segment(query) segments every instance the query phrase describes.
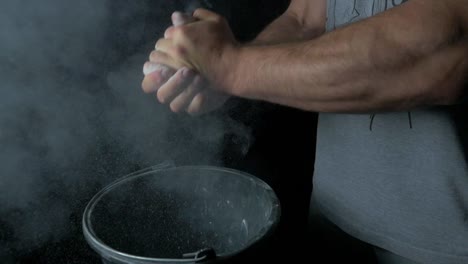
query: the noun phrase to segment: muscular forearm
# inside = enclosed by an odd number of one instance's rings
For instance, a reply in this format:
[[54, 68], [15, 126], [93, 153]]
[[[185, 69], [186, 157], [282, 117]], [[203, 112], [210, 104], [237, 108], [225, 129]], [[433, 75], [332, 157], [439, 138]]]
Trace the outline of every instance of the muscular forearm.
[[238, 53], [231, 76], [224, 85], [228, 92], [243, 97], [265, 100], [313, 111], [354, 112], [407, 109], [427, 105], [453, 103], [463, 91], [463, 85], [466, 81], [468, 70], [468, 45], [464, 37], [458, 19], [453, 19], [453, 14], [442, 1], [413, 0], [402, 6], [378, 16], [336, 31], [314, 40], [258, 47], [254, 46], [243, 46]]

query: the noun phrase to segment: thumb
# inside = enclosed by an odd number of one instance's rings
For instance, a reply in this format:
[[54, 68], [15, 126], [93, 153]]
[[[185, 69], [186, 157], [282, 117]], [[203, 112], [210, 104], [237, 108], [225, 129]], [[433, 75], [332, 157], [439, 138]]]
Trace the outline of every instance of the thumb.
[[221, 16], [216, 13], [213, 12], [206, 9], [200, 8], [199, 8], [195, 10], [193, 14], [193, 17], [200, 20], [206, 20], [217, 21], [222, 18]]
[[178, 26], [188, 24], [196, 21], [196, 19], [189, 15], [181, 12], [174, 12], [171, 17], [173, 25], [174, 26]]

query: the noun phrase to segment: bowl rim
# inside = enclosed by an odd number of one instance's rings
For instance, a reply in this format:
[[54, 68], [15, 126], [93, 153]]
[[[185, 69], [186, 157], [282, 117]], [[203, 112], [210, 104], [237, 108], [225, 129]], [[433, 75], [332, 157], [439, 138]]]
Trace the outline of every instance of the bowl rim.
[[263, 180], [249, 173], [230, 168], [215, 166], [202, 166], [198, 165], [182, 166], [169, 166], [164, 164], [161, 166], [153, 166], [130, 174], [118, 179], [106, 186], [92, 197], [88, 203], [84, 211], [82, 219], [82, 227], [85, 239], [91, 247], [102, 257], [106, 259], [113, 259], [124, 262], [137, 261], [140, 263], [187, 263], [202, 262], [209, 259], [207, 255], [200, 255], [195, 253], [187, 252], [193, 258], [156, 258], [139, 256], [119, 251], [105, 244], [97, 235], [93, 228], [91, 217], [92, 212], [95, 207], [103, 197], [115, 188], [123, 184], [136, 179], [160, 173], [165, 171], [186, 170], [206, 170], [222, 172], [242, 177], [253, 181], [267, 191], [267, 194], [273, 202], [270, 215], [267, 222], [270, 224], [261, 230], [258, 235], [253, 238], [242, 248], [228, 254], [217, 254], [215, 258], [229, 258], [241, 253], [250, 248], [272, 234], [276, 228], [280, 220], [281, 214], [281, 207], [279, 199], [273, 189]]

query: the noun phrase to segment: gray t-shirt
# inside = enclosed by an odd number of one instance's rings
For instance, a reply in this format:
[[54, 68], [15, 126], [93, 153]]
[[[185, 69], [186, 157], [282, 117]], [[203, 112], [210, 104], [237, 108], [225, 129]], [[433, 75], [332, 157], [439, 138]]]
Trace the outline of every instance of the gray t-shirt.
[[[408, 258], [425, 263], [468, 263], [468, 165], [464, 145], [468, 139], [465, 120], [466, 104], [452, 107], [435, 107], [407, 112], [399, 112], [370, 114], [320, 114], [318, 127], [317, 150], [314, 180], [313, 202], [326, 217], [348, 233], [362, 240]], [[405, 1], [379, 0], [329, 0], [327, 29], [331, 30], [365, 18], [390, 8]], [[461, 108], [456, 119], [454, 108]]]

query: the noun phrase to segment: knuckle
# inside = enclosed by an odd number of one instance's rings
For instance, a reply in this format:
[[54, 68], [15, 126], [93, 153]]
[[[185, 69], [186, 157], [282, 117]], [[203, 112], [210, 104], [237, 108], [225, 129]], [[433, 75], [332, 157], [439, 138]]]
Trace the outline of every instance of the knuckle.
[[224, 22], [224, 18], [222, 16], [216, 15], [214, 16], [213, 17], [213, 21], [217, 23], [221, 23]]
[[175, 46], [173, 50], [173, 53], [176, 58], [184, 57], [183, 56], [185, 52], [185, 49], [183, 47], [179, 46]]
[[174, 29], [174, 37], [178, 38], [179, 37], [183, 34], [183, 26], [179, 26], [181, 27], [176, 27], [178, 28]]
[[204, 9], [202, 8], [197, 8], [193, 13], [194, 16], [199, 16], [200, 14], [200, 13], [204, 12]]
[[174, 28], [175, 27], [170, 27], [166, 29], [164, 33], [165, 38], [167, 38], [171, 36], [169, 35], [173, 32]]
[[157, 51], [152, 51], [149, 56], [150, 61], [154, 61], [157, 57]]
[[159, 47], [160, 47], [163, 41], [163, 39], [160, 39], [156, 42], [155, 47], [156, 51], [158, 48]]
[[150, 53], [149, 58], [151, 62], [164, 62], [165, 57], [164, 54], [158, 51], [155, 50]]
[[179, 68], [183, 66], [183, 63], [182, 63], [177, 60], [181, 60], [183, 57], [184, 52], [182, 51], [185, 50], [181, 47], [177, 45], [169, 48], [166, 50], [168, 57], [170, 57], [172, 62], [175, 63], [172, 65], [176, 68]]
[[175, 38], [182, 38], [186, 37], [189, 33], [189, 28], [186, 26], [180, 26], [176, 28], [175, 27], [173, 34]]
[[193, 87], [198, 90], [199, 89], [205, 88], [204, 87], [205, 85], [203, 77], [199, 74], [197, 74], [194, 79], [193, 83]]

